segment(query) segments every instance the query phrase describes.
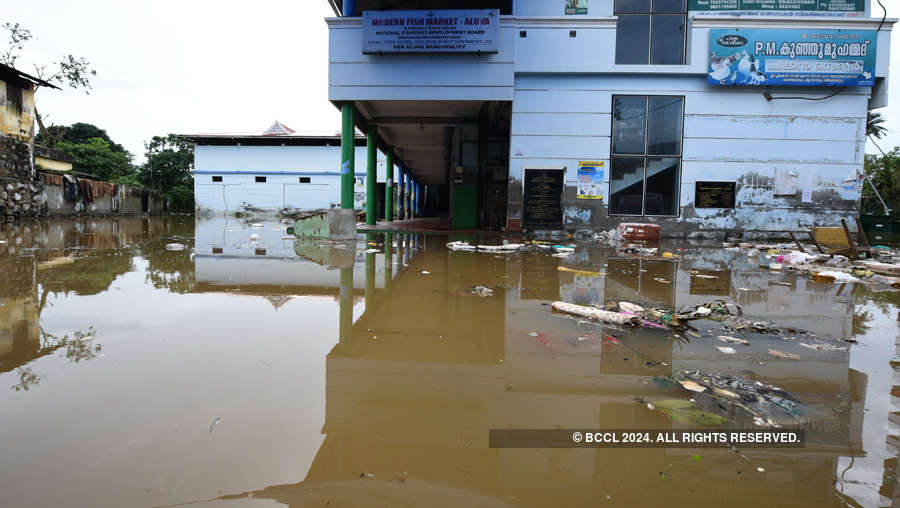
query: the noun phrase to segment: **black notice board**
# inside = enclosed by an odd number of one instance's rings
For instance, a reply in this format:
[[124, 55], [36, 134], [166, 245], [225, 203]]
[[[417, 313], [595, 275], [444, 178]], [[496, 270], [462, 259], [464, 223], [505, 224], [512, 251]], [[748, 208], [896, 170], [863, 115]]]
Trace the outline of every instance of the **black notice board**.
[[735, 208], [736, 182], [698, 182], [695, 183], [695, 208]]
[[563, 170], [547, 170], [525, 169], [524, 184], [524, 205], [522, 226], [526, 228], [547, 229], [558, 229], [562, 227], [562, 214]]

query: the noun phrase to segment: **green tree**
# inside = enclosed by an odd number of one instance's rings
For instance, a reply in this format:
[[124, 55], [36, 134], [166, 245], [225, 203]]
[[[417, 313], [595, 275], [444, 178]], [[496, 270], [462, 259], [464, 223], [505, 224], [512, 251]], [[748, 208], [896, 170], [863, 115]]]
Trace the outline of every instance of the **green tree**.
[[91, 175], [103, 181], [108, 181], [123, 177], [134, 172], [132, 164], [132, 157], [130, 153], [113, 151], [109, 142], [98, 137], [88, 139], [86, 143], [75, 143], [64, 141], [57, 143], [56, 148], [72, 155], [75, 159], [73, 170]]
[[52, 125], [46, 128], [46, 130], [39, 132], [35, 139], [37, 143], [52, 147], [61, 141], [67, 141], [73, 143], [87, 143], [90, 138], [100, 138], [106, 141], [110, 145], [110, 149], [115, 152], [126, 152], [125, 148], [111, 139], [106, 130], [100, 128], [92, 124], [80, 122], [76, 122], [69, 126]]
[[[871, 181], [887, 204], [892, 210], [891, 217], [900, 217], [900, 148], [896, 147], [883, 155], [866, 155], [864, 169], [868, 174]], [[863, 200], [862, 211], [865, 214], [883, 215], [884, 210], [879, 201], [874, 196], [874, 192], [870, 183], [866, 181], [863, 188], [863, 196], [867, 198]]]
[[184, 140], [175, 134], [169, 134], [165, 136], [154, 136], [145, 146], [146, 150], [145, 155], [146, 161], [140, 170], [140, 178], [143, 183], [152, 188], [160, 190], [167, 198], [172, 210], [185, 211], [192, 210], [194, 205], [193, 184], [193, 143]]
[[867, 114], [866, 131], [866, 135], [875, 139], [881, 139], [887, 131], [886, 127], [883, 126], [885, 120], [880, 113], [874, 113], [870, 111]]

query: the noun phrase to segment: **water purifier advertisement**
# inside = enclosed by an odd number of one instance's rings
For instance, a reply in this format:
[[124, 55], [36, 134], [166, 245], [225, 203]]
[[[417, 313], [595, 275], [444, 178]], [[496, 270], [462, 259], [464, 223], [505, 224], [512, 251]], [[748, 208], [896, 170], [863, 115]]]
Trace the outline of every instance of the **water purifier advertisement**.
[[735, 29], [712, 29], [710, 33], [710, 54], [708, 74], [708, 83], [721, 85], [804, 86], [873, 86], [876, 54], [876, 31], [868, 30]]

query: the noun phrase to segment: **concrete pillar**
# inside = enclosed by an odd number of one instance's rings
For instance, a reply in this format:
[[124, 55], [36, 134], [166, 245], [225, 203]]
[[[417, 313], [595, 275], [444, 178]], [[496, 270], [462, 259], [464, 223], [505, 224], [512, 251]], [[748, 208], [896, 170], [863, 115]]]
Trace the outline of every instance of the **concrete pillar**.
[[342, 116], [341, 157], [341, 209], [354, 209], [354, 186], [355, 166], [354, 105], [351, 103], [345, 103], [341, 106]]
[[385, 222], [393, 222], [394, 211], [393, 208], [394, 206], [393, 157], [392, 147], [388, 147], [386, 155], [386, 191], [384, 207], [385, 209]]
[[377, 220], [376, 213], [377, 171], [377, 126], [374, 124], [369, 124], [367, 132], [367, 158], [366, 181], [366, 224], [371, 225], [375, 225]]

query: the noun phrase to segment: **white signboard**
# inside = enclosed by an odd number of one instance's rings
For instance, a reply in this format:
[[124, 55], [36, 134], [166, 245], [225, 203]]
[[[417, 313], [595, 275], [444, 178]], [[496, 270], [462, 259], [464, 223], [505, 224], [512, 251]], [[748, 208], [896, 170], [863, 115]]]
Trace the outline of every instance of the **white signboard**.
[[363, 26], [363, 53], [369, 54], [388, 53], [476, 53], [498, 53], [500, 15], [498, 9], [474, 9], [468, 10], [364, 11], [362, 16]]

